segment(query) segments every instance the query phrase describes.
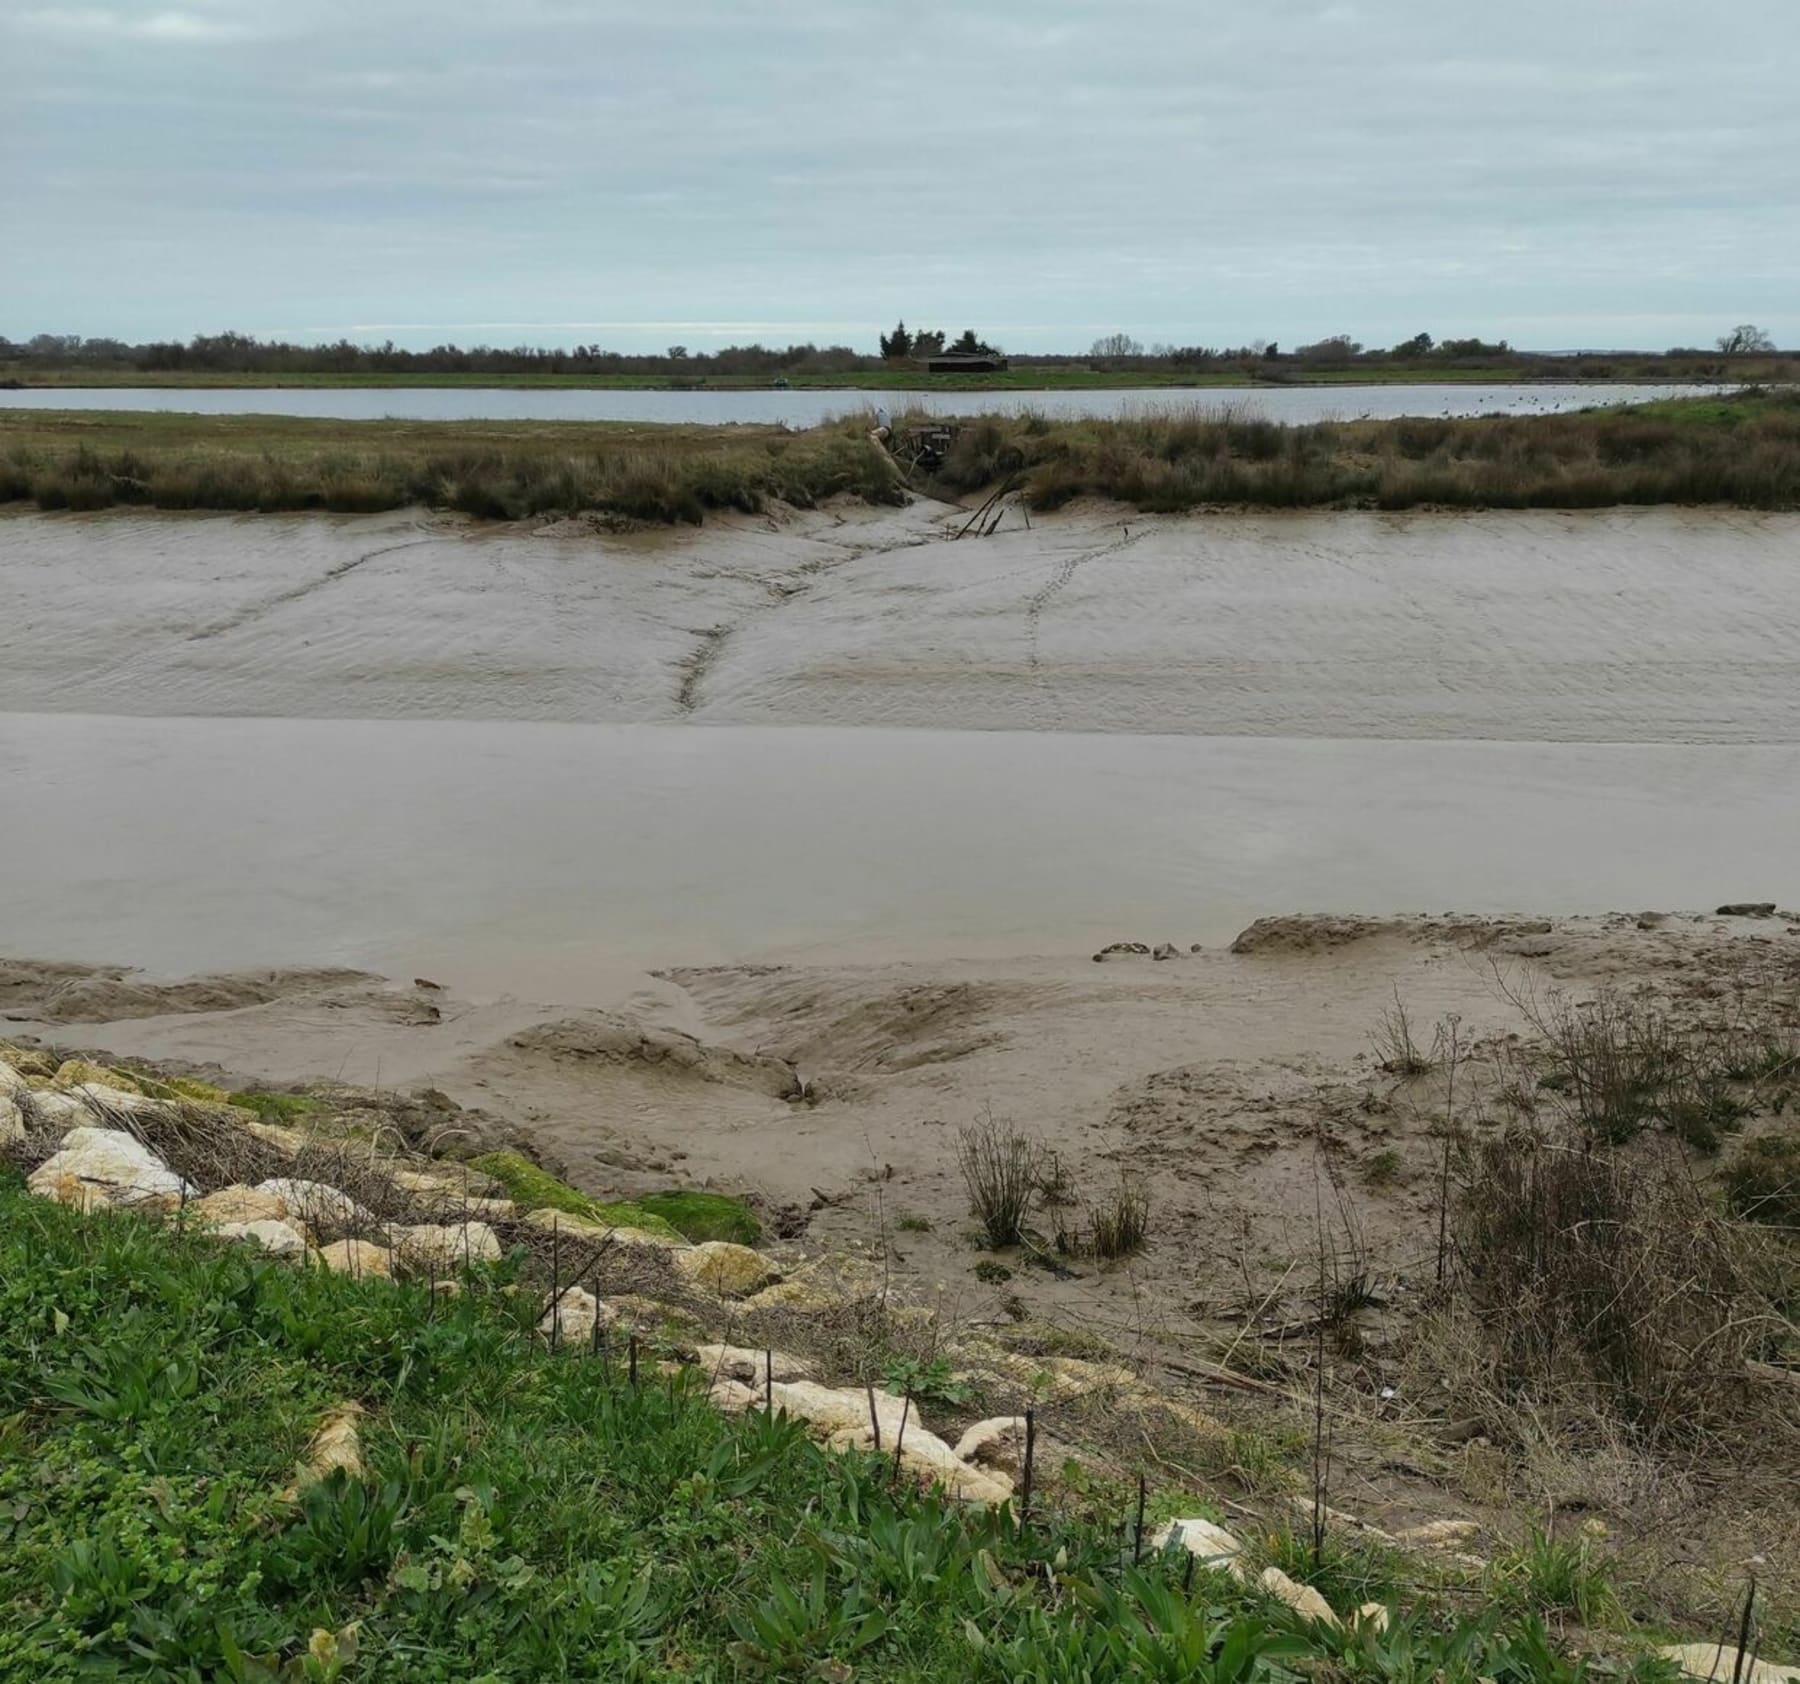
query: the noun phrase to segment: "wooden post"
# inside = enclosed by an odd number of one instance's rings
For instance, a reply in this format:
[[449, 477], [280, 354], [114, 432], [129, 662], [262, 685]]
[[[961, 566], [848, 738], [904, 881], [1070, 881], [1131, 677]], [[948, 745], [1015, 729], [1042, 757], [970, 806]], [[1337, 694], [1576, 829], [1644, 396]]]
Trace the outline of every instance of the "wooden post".
[[773, 1412], [773, 1400], [772, 1396], [773, 1378], [772, 1349], [765, 1349], [765, 1412], [771, 1416]]
[[1141, 1471], [1139, 1475], [1133, 1557], [1134, 1566], [1141, 1563], [1143, 1548], [1147, 1491], [1146, 1476]]
[[628, 1370], [629, 1384], [635, 1389], [639, 1384], [638, 1339], [634, 1331], [630, 1337], [628, 1349]]
[[560, 1233], [559, 1218], [553, 1214], [552, 1229], [552, 1303], [550, 1347], [553, 1352], [559, 1348], [561, 1315], [560, 1247]]
[[873, 1445], [874, 1450], [879, 1454], [881, 1450], [881, 1427], [876, 1404], [874, 1387], [870, 1384], [866, 1386], [870, 1415]]

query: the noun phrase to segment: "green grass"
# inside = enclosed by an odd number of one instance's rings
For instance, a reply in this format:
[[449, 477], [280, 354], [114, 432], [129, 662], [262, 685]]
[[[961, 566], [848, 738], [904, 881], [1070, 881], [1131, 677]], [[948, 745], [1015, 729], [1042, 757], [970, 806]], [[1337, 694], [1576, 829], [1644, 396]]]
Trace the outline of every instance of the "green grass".
[[754, 1246], [761, 1237], [761, 1224], [743, 1201], [723, 1195], [690, 1190], [672, 1190], [643, 1196], [634, 1201], [638, 1208], [668, 1223], [684, 1238], [695, 1243], [719, 1240]]
[[567, 1185], [514, 1151], [499, 1151], [472, 1158], [470, 1166], [491, 1176], [522, 1211], [549, 1209], [613, 1226], [651, 1232], [671, 1239], [683, 1237], [669, 1221], [636, 1202], [601, 1202]]
[[1616, 1621], [1620, 1611], [1609, 1566], [1586, 1536], [1557, 1538], [1539, 1530], [1523, 1543], [1497, 1558], [1490, 1567], [1496, 1597], [1514, 1607], [1564, 1615], [1592, 1628]]
[[[895, 1681], [1279, 1684], [1299, 1678], [1570, 1684], [1590, 1676], [1586, 1663], [1557, 1657], [1534, 1620], [1459, 1622], [1425, 1613], [1400, 1621], [1381, 1646], [1308, 1627], [1229, 1581], [1154, 1557], [1135, 1567], [1115, 1527], [1066, 1524], [1043, 1512], [1027, 1531], [1006, 1511], [962, 1511], [894, 1486], [886, 1457], [826, 1455], [784, 1417], [723, 1418], [681, 1381], [630, 1386], [619, 1366], [580, 1350], [550, 1355], [530, 1331], [539, 1306], [498, 1265], [446, 1302], [424, 1290], [287, 1267], [254, 1252], [124, 1215], [85, 1217], [25, 1195], [11, 1171], [0, 1173], [0, 1676], [49, 1684], [96, 1677], [164, 1684], [282, 1679], [407, 1684], [465, 1681], [809, 1679]], [[350, 1400], [360, 1403], [364, 1472], [284, 1495], [318, 1420]]]
[[[867, 440], [865, 417], [849, 416], [799, 433], [773, 426], [655, 426], [619, 423], [325, 421], [286, 417], [66, 411], [0, 411], [0, 499], [74, 511], [124, 505], [196, 510], [365, 512], [420, 505], [502, 520], [594, 511], [635, 520], [702, 522], [711, 511], [757, 512], [774, 502], [809, 507], [839, 495], [892, 503], [904, 496], [897, 468]], [[1407, 509], [1415, 507], [1568, 508], [1662, 504], [1800, 508], [1800, 391], [1784, 387], [1724, 400], [1667, 400], [1645, 406], [1557, 415], [1280, 424], [1246, 413], [1173, 406], [1165, 413], [1116, 420], [989, 416], [964, 421], [942, 466], [914, 489], [973, 499], [1004, 481], [1040, 511], [1092, 496], [1159, 513], [1218, 507]]]

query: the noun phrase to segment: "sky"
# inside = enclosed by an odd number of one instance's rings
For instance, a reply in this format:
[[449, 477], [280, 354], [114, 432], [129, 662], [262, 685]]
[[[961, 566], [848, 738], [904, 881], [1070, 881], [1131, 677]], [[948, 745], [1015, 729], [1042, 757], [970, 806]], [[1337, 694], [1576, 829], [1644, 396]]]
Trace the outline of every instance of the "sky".
[[621, 351], [813, 340], [868, 348], [893, 321], [979, 333], [1011, 350], [1081, 349], [1111, 331], [1182, 345], [1479, 335], [1543, 349], [1704, 344], [1743, 321], [1800, 346], [1800, 0], [758, 0], [110, 0], [0, 0], [0, 333], [66, 332], [138, 339], [220, 331], [395, 343], [598, 344]]

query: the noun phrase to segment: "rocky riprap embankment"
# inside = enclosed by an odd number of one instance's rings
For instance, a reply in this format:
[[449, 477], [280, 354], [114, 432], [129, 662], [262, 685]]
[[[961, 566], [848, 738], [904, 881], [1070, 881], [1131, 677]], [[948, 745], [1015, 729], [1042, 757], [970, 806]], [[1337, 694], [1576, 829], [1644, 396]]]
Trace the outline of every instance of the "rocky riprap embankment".
[[[727, 1311], [825, 1311], [859, 1288], [841, 1262], [826, 1260], [787, 1268], [751, 1246], [716, 1240], [690, 1244], [662, 1226], [640, 1227], [491, 1196], [492, 1180], [456, 1162], [378, 1156], [261, 1121], [194, 1082], [174, 1101], [148, 1095], [126, 1074], [75, 1060], [31, 1072], [0, 1060], [0, 1149], [28, 1166], [31, 1193], [88, 1212], [116, 1210], [161, 1217], [230, 1242], [253, 1244], [272, 1256], [369, 1279], [427, 1281], [435, 1291], [457, 1291], [463, 1270], [504, 1256], [504, 1234], [550, 1236], [572, 1258], [582, 1244], [652, 1249], [663, 1256], [686, 1304], [711, 1301]], [[693, 1351], [717, 1407], [732, 1412], [770, 1405], [804, 1421], [832, 1447], [878, 1446], [921, 1481], [966, 1501], [1001, 1502], [1013, 1494], [1013, 1480], [983, 1453], [992, 1435], [975, 1434], [966, 1458], [925, 1425], [916, 1401], [869, 1389], [826, 1386], [802, 1358], [700, 1343]], [[547, 1342], [580, 1349], [615, 1331], [627, 1310], [685, 1312], [640, 1299], [623, 1309], [582, 1285], [554, 1283], [538, 1326]], [[171, 1166], [151, 1142], [186, 1131], [207, 1130], [212, 1160], [286, 1156], [292, 1172], [206, 1188]], [[354, 1173], [343, 1187], [306, 1172], [310, 1161], [335, 1158]], [[354, 1421], [349, 1415], [330, 1425], [336, 1455], [354, 1455]]]

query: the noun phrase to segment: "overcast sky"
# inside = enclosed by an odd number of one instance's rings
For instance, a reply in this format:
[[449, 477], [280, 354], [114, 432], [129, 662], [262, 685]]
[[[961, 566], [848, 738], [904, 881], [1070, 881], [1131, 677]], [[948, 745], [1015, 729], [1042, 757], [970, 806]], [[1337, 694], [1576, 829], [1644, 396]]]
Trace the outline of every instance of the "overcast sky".
[[666, 346], [811, 339], [868, 346], [893, 321], [979, 331], [1014, 350], [1082, 346], [1111, 330], [1189, 345], [1478, 333], [1544, 348], [1703, 343], [1744, 320], [1800, 345], [1800, 0], [776, 0], [120, 0], [99, 4], [0, 0], [0, 331], [175, 336], [226, 328], [296, 337]]

